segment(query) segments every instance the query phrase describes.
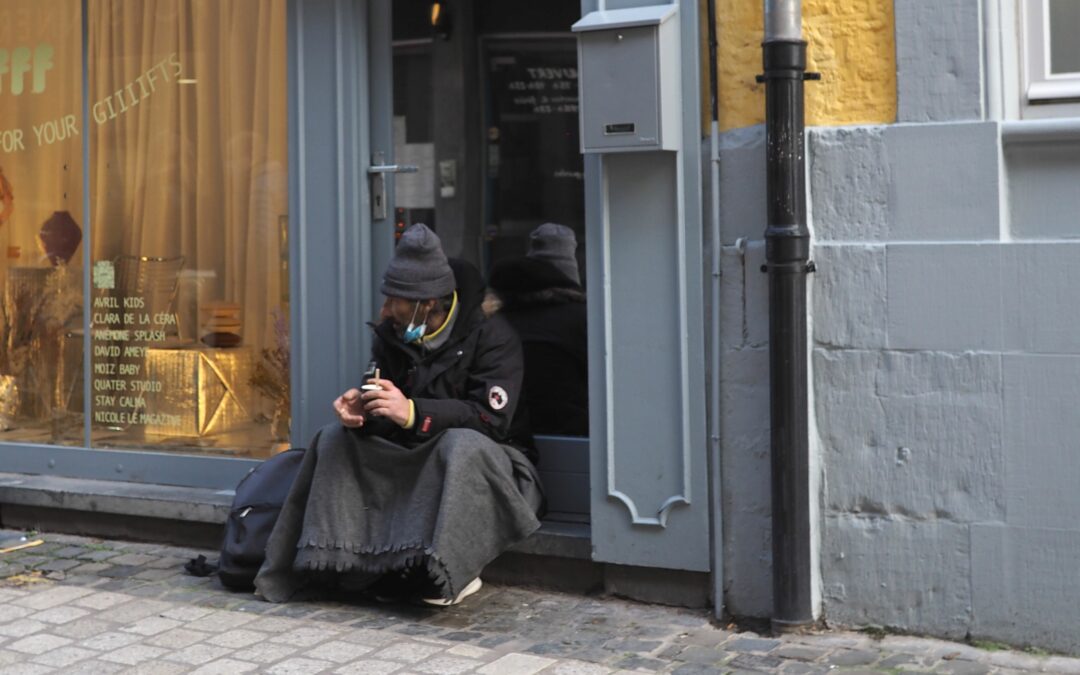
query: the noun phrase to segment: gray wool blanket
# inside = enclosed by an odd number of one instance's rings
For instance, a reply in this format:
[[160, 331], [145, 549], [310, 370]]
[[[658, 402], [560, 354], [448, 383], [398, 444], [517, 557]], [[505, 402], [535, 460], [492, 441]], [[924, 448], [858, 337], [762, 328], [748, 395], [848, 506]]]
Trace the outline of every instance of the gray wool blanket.
[[254, 582], [258, 593], [270, 602], [284, 602], [305, 583], [307, 577], [335, 573], [352, 588], [361, 588], [389, 572], [423, 564], [445, 598], [452, 598], [506, 548], [528, 536], [540, 526], [536, 516], [543, 499], [536, 467], [518, 450], [499, 444], [475, 431], [453, 428], [411, 449], [374, 436], [366, 436], [335, 423], [322, 428], [313, 439], [268, 542], [265, 561]]

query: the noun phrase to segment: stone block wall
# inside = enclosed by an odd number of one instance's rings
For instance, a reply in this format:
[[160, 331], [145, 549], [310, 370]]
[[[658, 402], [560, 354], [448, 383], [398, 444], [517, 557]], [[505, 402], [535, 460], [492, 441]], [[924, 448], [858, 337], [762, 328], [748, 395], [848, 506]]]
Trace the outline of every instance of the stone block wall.
[[958, 122], [811, 130], [808, 153], [817, 274], [813, 281], [813, 389], [823, 477], [821, 569], [825, 617], [843, 625], [875, 624], [957, 638], [967, 635], [1080, 652], [1080, 576], [1074, 572], [1080, 537], [1080, 414], [1080, 316], [1074, 296], [1080, 275], [1080, 191], [1060, 189], [1060, 177], [1080, 171], [1080, 145], [1067, 160], [1056, 146], [1003, 149], [997, 122]]
[[[975, 0], [823, 0], [805, 3], [804, 23], [811, 69], [822, 70], [823, 82], [807, 84], [807, 187], [816, 274], [810, 278], [812, 472], [821, 486], [817, 517], [822, 615], [836, 625], [879, 625], [955, 638], [972, 636], [1080, 653], [1080, 578], [1075, 569], [1080, 540], [1080, 373], [1080, 168], [1080, 137], [1010, 142], [998, 121], [986, 121], [996, 89], [986, 64], [993, 44], [983, 24], [994, 4]], [[752, 77], [759, 67], [760, 7], [720, 2], [721, 87], [720, 188], [722, 256], [721, 468], [725, 601], [732, 614], [767, 617], [772, 611], [767, 318], [767, 281], [758, 269], [764, 257], [765, 203], [764, 128], [762, 99]]]

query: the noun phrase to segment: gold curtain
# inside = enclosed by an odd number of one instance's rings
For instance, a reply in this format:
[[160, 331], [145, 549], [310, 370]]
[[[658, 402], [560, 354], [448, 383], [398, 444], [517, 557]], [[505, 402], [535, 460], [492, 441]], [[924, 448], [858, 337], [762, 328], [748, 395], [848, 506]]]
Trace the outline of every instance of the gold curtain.
[[92, 210], [94, 231], [91, 253], [95, 262], [126, 255], [185, 258], [185, 271], [199, 273], [201, 299], [234, 302], [242, 305], [244, 341], [257, 347], [272, 343], [272, 310], [281, 307], [285, 280], [280, 272], [284, 250], [279, 226], [287, 212], [287, 137], [285, 0], [90, 0], [88, 22]]
[[[11, 187], [13, 210], [7, 223], [0, 225], [0, 286], [8, 279], [8, 267], [47, 265], [36, 238], [42, 224], [57, 210], [67, 210], [82, 225], [83, 182], [81, 120], [82, 86], [81, 67], [82, 61], [81, 12], [79, 0], [3, 0], [0, 4], [0, 48], [7, 50], [9, 69], [0, 80], [0, 167]], [[20, 75], [11, 74], [10, 66], [17, 50], [28, 50], [31, 70]], [[35, 64], [40, 70], [42, 90], [35, 92]], [[70, 263], [81, 268], [81, 248]], [[70, 134], [71, 123], [75, 123], [78, 135]]]

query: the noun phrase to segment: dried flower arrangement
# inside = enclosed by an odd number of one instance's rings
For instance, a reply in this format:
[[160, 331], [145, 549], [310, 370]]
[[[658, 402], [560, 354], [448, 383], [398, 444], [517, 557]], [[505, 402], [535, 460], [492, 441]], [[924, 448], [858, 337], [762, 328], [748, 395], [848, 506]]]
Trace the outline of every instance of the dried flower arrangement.
[[44, 288], [23, 284], [9, 286], [0, 305], [0, 375], [11, 375], [21, 382], [30, 384], [48, 410], [63, 403], [56, 398], [57, 389], [55, 361], [63, 335], [71, 322], [81, 316], [83, 299], [80, 279], [65, 265], [61, 264], [49, 270], [45, 277]]
[[261, 349], [261, 357], [255, 366], [249, 381], [253, 388], [274, 403], [274, 418], [272, 422], [273, 434], [277, 439], [286, 440], [288, 435], [288, 422], [291, 408], [290, 383], [290, 338], [287, 317], [280, 309], [273, 310], [274, 346]]

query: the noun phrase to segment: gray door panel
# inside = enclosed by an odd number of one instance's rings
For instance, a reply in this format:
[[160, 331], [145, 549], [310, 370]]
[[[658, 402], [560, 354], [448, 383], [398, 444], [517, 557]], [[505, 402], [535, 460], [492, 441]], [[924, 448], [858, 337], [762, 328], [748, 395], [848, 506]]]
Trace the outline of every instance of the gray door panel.
[[[705, 408], [700, 143], [697, 4], [682, 0], [678, 19], [682, 33], [682, 150], [637, 152], [586, 157], [586, 182], [588, 260], [592, 522], [594, 559], [605, 562], [698, 571], [710, 571], [710, 520]], [[607, 11], [643, 5], [635, 0], [608, 0]], [[597, 9], [595, 0], [584, 0], [583, 13]]]

